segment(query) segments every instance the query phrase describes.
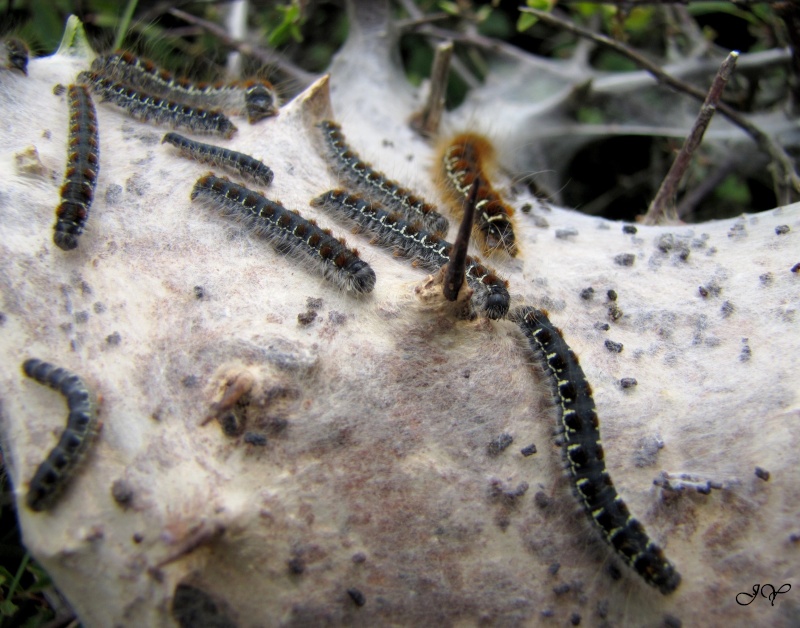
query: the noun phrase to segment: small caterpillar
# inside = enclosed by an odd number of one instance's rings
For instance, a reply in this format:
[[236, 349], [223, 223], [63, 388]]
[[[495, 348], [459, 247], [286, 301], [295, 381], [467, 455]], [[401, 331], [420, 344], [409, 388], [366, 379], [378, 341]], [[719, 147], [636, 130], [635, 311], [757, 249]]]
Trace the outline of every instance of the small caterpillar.
[[81, 72], [78, 76], [79, 82], [86, 85], [104, 100], [126, 110], [133, 117], [141, 121], [168, 125], [174, 128], [186, 128], [198, 134], [217, 134], [229, 139], [238, 129], [221, 111], [194, 107], [142, 92], [113, 81], [93, 72]]
[[[436, 271], [449, 262], [453, 245], [440, 237], [418, 228], [400, 217], [343, 190], [331, 190], [311, 201], [311, 205], [334, 213], [338, 216], [343, 217], [374, 235], [380, 243], [388, 246], [399, 255], [413, 260], [426, 270]], [[474, 290], [476, 300], [490, 319], [497, 319], [504, 317], [508, 311], [510, 298], [506, 283], [493, 270], [483, 266], [477, 258], [466, 256], [466, 280]]]
[[368, 264], [359, 258], [357, 251], [348, 248], [343, 240], [336, 240], [330, 231], [321, 229], [314, 221], [310, 221], [261, 195], [226, 179], [209, 174], [197, 180], [191, 195], [192, 200], [199, 197], [227, 210], [241, 219], [260, 234], [270, 239], [278, 251], [298, 259], [311, 261], [321, 272], [325, 278], [333, 281], [342, 287], [356, 293], [368, 293], [373, 290], [376, 280], [375, 272]]
[[69, 112], [70, 113], [67, 166], [61, 192], [61, 202], [56, 211], [57, 220], [54, 229], [54, 243], [63, 250], [74, 250], [77, 246], [79, 237], [83, 231], [89, 215], [99, 171], [99, 149], [98, 126], [95, 107], [85, 86], [71, 84], [68, 89]]
[[446, 191], [452, 202], [454, 209], [459, 211], [468, 194], [474, 180], [480, 177], [481, 184], [478, 191], [475, 225], [483, 240], [484, 251], [488, 253], [501, 248], [514, 257], [517, 253], [517, 246], [512, 221], [513, 209], [504, 202], [488, 181], [485, 172], [485, 164], [493, 157], [493, 147], [484, 137], [470, 133], [464, 133], [455, 137], [444, 150], [441, 160], [442, 173]]
[[242, 81], [229, 84], [217, 83], [193, 83], [186, 79], [175, 76], [146, 59], [140, 59], [128, 52], [118, 51], [113, 54], [97, 57], [91, 65], [92, 71], [108, 79], [125, 84], [160, 97], [198, 107], [219, 109], [234, 115], [246, 114], [251, 124], [267, 117], [277, 115], [279, 111], [279, 99], [273, 85], [267, 81], [261, 80]]
[[574, 490], [589, 517], [602, 533], [604, 538], [624, 560], [649, 584], [657, 588], [665, 595], [674, 592], [682, 578], [665, 556], [662, 549], [649, 538], [642, 524], [633, 517], [614, 486], [605, 464], [597, 414], [590, 386], [575, 354], [562, 337], [561, 331], [551, 323], [545, 311], [529, 307], [520, 307], [508, 317], [518, 325], [526, 337], [532, 352], [542, 359], [551, 377], [560, 410], [564, 442], [564, 453], [569, 466]]
[[449, 221], [436, 211], [435, 207], [414, 195], [411, 191], [402, 187], [397, 183], [387, 178], [384, 174], [373, 169], [371, 165], [363, 161], [347, 144], [340, 127], [337, 123], [325, 120], [316, 125], [322, 130], [328, 161], [333, 172], [347, 183], [365, 194], [374, 194], [388, 208], [398, 213], [412, 223], [420, 226], [437, 235], [445, 235], [449, 227]]
[[27, 359], [22, 366], [24, 373], [38, 382], [59, 391], [66, 399], [69, 412], [67, 424], [56, 445], [37, 469], [31, 482], [26, 498], [26, 503], [33, 511], [40, 512], [51, 508], [75, 472], [99, 429], [99, 423], [89, 390], [81, 378], [64, 369], [37, 359]]
[[0, 64], [8, 69], [17, 69], [27, 76], [27, 69], [29, 58], [29, 51], [24, 42], [11, 36], [0, 43]]
[[238, 174], [242, 177], [267, 186], [271, 184], [274, 176], [272, 170], [260, 161], [246, 154], [213, 145], [197, 142], [173, 132], [164, 135], [161, 143], [168, 143], [179, 149], [182, 156], [202, 163], [214, 165]]

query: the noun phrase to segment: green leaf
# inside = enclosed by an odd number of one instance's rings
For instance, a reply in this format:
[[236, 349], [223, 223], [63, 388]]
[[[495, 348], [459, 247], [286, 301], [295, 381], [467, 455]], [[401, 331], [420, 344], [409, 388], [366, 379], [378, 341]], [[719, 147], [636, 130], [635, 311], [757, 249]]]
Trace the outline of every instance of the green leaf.
[[521, 13], [517, 21], [516, 27], [518, 32], [523, 32], [531, 27], [538, 22], [538, 17], [532, 14], [528, 13]]
[[460, 8], [455, 2], [451, 2], [442, 1], [438, 3], [439, 7], [442, 11], [454, 16], [460, 16]]
[[14, 615], [18, 611], [18, 607], [9, 600], [0, 601], [0, 616], [6, 617], [10, 617]]

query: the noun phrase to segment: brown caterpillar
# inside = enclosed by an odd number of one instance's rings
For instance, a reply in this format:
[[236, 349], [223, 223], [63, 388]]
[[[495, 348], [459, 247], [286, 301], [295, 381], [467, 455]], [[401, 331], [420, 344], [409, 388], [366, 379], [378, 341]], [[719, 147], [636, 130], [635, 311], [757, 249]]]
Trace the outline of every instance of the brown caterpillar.
[[56, 210], [57, 220], [54, 229], [54, 243], [64, 250], [71, 250], [77, 248], [78, 238], [83, 231], [89, 215], [99, 172], [99, 143], [98, 126], [95, 107], [86, 87], [79, 85], [70, 85], [68, 89], [69, 110], [70, 114], [67, 167], [61, 191], [61, 203]]
[[513, 208], [506, 204], [490, 184], [486, 174], [487, 164], [493, 160], [494, 150], [490, 142], [480, 135], [473, 133], [464, 133], [457, 136], [447, 143], [439, 160], [442, 174], [436, 178], [443, 184], [445, 194], [451, 201], [452, 208], [459, 214], [474, 181], [479, 178], [480, 184], [477, 194], [475, 229], [480, 235], [485, 253], [489, 254], [499, 249], [505, 250], [510, 256], [516, 256], [518, 250], [512, 220]]
[[236, 115], [246, 114], [251, 124], [279, 113], [279, 98], [273, 85], [266, 80], [253, 80], [230, 83], [194, 83], [184, 78], [176, 77], [147, 59], [141, 59], [128, 52], [118, 50], [114, 53], [96, 58], [91, 67], [92, 71], [106, 78], [172, 101], [180, 102], [195, 107], [217, 109]]
[[237, 131], [237, 127], [220, 111], [191, 106], [146, 93], [106, 78], [94, 72], [81, 72], [78, 76], [78, 81], [87, 86], [103, 99], [125, 110], [133, 117], [141, 121], [160, 125], [165, 124], [175, 128], [185, 128], [197, 134], [216, 134], [229, 139]]

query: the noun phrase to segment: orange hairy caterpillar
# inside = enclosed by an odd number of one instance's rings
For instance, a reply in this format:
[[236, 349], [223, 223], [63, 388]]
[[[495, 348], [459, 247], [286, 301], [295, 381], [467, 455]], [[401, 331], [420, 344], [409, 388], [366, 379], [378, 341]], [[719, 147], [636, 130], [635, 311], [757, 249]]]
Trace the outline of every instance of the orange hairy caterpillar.
[[93, 200], [99, 169], [99, 149], [98, 126], [95, 107], [85, 86], [79, 85], [70, 85], [68, 89], [69, 113], [69, 130], [67, 166], [61, 192], [61, 202], [56, 211], [57, 220], [54, 229], [54, 243], [64, 250], [72, 250], [77, 247], [78, 237], [83, 232]]
[[114, 53], [96, 58], [91, 67], [92, 71], [106, 78], [161, 97], [196, 107], [220, 109], [230, 114], [247, 115], [250, 124], [279, 113], [279, 98], [273, 85], [266, 80], [252, 80], [229, 83], [194, 83], [184, 78], [176, 77], [167, 71], [160, 68], [148, 59], [138, 58], [129, 52], [117, 51]]
[[[321, 208], [356, 225], [375, 236], [380, 243], [388, 246], [399, 255], [413, 260], [426, 270], [435, 271], [451, 261], [452, 244], [436, 235], [418, 228], [400, 217], [343, 190], [332, 190], [310, 201], [312, 206]], [[475, 258], [466, 256], [466, 280], [475, 292], [475, 299], [490, 319], [497, 319], [504, 317], [508, 311], [510, 298], [505, 281]]]
[[326, 120], [316, 125], [321, 129], [327, 159], [332, 171], [348, 185], [355, 188], [365, 194], [374, 195], [388, 208], [402, 215], [405, 219], [438, 235], [445, 235], [449, 227], [447, 219], [436, 211], [435, 207], [426, 202], [373, 168], [370, 164], [363, 161], [348, 145], [337, 123]]
[[442, 181], [447, 195], [454, 210], [459, 212], [470, 191], [473, 181], [480, 178], [480, 184], [477, 194], [475, 229], [480, 233], [484, 250], [487, 254], [501, 248], [514, 257], [517, 253], [517, 245], [512, 222], [513, 208], [506, 204], [490, 184], [486, 172], [487, 166], [494, 156], [494, 150], [490, 142], [483, 137], [473, 133], [464, 133], [458, 135], [446, 144], [439, 161], [442, 173], [437, 179]]
[[161, 143], [168, 143], [178, 148], [182, 156], [202, 163], [214, 165], [236, 173], [243, 177], [266, 186], [271, 185], [274, 176], [272, 170], [260, 161], [246, 154], [221, 147], [192, 140], [173, 132], [164, 135]]
[[641, 523], [633, 516], [617, 491], [607, 470], [599, 430], [599, 421], [590, 386], [575, 354], [563, 338], [561, 331], [551, 323], [545, 311], [529, 307], [519, 307], [508, 317], [517, 324], [527, 339], [530, 349], [543, 363], [551, 381], [559, 410], [564, 442], [564, 455], [568, 464], [574, 491], [590, 519], [601, 532], [606, 542], [649, 584], [665, 595], [673, 592], [681, 582], [681, 577], [659, 546], [650, 539]]
[[143, 92], [106, 78], [94, 72], [81, 72], [78, 76], [79, 82], [87, 86], [96, 94], [102, 97], [103, 101], [107, 101], [125, 110], [133, 117], [141, 121], [168, 125], [174, 128], [185, 128], [197, 134], [216, 134], [229, 139], [238, 129], [221, 111], [194, 107]]
[[31, 482], [26, 498], [27, 506], [38, 513], [52, 507], [83, 459], [99, 428], [99, 424], [95, 407], [88, 389], [80, 377], [64, 369], [37, 359], [27, 359], [22, 366], [24, 374], [38, 382], [59, 391], [66, 399], [69, 412], [67, 424], [56, 445], [37, 469]]
[[192, 200], [200, 199], [210, 203], [213, 207], [223, 208], [269, 239], [278, 251], [302, 261], [309, 261], [325, 277], [345, 289], [359, 294], [372, 292], [377, 278], [372, 268], [358, 256], [358, 252], [347, 247], [346, 242], [336, 239], [329, 230], [324, 230], [315, 223], [247, 188], [225, 179], [210, 174], [197, 180], [191, 195]]
[[25, 43], [18, 39], [13, 37], [9, 37], [0, 43], [0, 64], [8, 69], [15, 69], [27, 75], [27, 69], [29, 58], [29, 50]]

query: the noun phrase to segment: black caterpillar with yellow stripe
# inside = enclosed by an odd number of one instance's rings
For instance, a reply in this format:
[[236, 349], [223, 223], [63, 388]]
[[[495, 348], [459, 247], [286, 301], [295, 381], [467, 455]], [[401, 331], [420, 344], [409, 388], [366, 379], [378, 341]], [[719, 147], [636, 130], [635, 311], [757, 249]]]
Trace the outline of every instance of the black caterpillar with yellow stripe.
[[680, 585], [681, 577], [660, 547], [649, 538], [643, 526], [631, 513], [618, 493], [606, 468], [599, 430], [599, 422], [590, 386], [575, 354], [562, 337], [561, 331], [551, 323], [545, 311], [529, 307], [520, 307], [510, 315], [510, 319], [518, 324], [534, 353], [542, 359], [553, 381], [563, 429], [564, 451], [575, 491], [589, 517], [602, 533], [604, 538], [624, 560], [649, 584], [657, 588], [664, 594], [671, 594]]

